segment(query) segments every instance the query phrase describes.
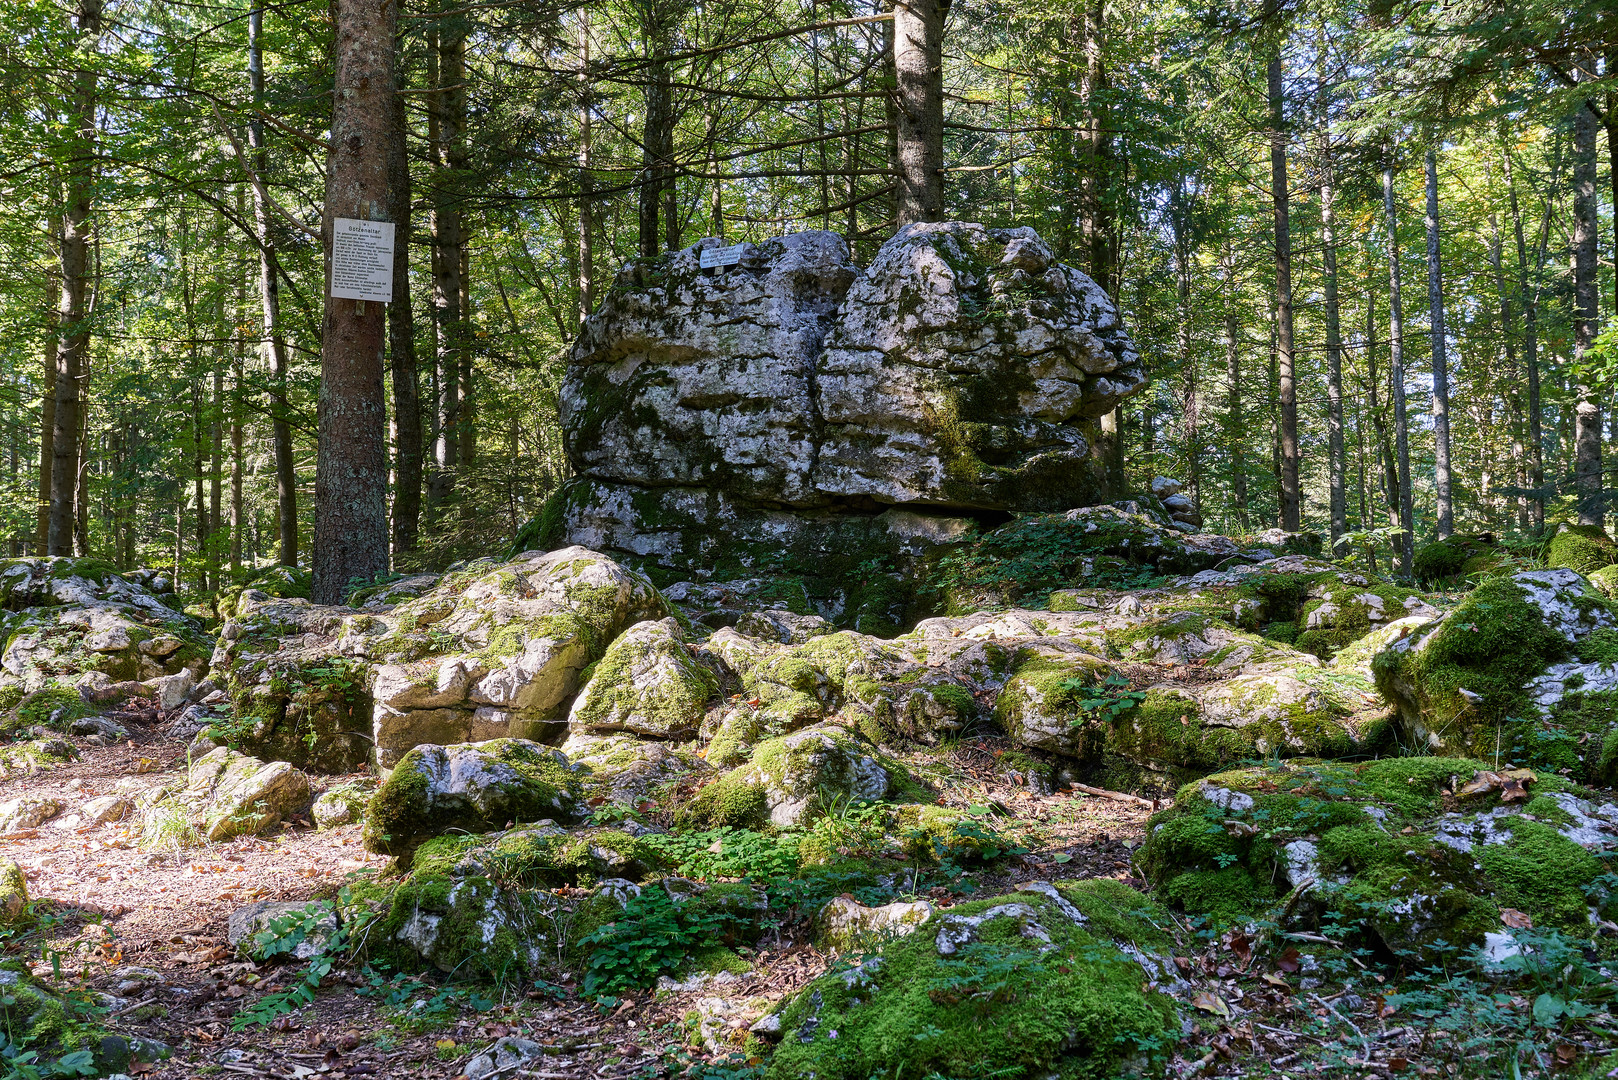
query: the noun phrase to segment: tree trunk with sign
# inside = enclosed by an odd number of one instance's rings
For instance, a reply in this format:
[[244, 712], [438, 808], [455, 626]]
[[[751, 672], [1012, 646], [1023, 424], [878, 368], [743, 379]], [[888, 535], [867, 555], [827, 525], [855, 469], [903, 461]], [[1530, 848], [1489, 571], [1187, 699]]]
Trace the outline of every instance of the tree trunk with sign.
[[386, 221], [389, 213], [388, 185], [390, 125], [393, 115], [396, 0], [364, 5], [357, 0], [337, 0], [335, 95], [328, 160], [324, 229], [328, 252], [327, 297], [323, 322], [312, 593], [318, 603], [340, 603], [351, 583], [368, 581], [388, 570], [387, 474], [383, 382], [385, 315], [383, 303], [331, 298], [333, 223], [342, 218]]

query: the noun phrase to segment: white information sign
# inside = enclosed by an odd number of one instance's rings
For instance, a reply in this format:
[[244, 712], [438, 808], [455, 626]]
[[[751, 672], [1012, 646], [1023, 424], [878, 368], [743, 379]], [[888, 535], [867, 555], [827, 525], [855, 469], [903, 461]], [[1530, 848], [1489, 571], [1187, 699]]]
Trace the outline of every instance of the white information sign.
[[699, 259], [700, 267], [704, 269], [736, 265], [740, 262], [745, 244], [737, 244], [729, 246], [714, 248], [705, 248], [700, 253]]
[[394, 223], [336, 217], [333, 222], [333, 234], [330, 297], [336, 298], [390, 302], [393, 298], [393, 276], [395, 229]]

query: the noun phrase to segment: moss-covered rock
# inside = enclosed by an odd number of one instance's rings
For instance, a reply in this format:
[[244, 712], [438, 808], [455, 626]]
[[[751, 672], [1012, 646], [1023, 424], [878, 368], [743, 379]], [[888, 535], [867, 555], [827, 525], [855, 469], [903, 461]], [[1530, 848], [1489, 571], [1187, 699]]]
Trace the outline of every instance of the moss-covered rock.
[[[1393, 641], [1373, 661], [1378, 687], [1396, 706], [1408, 741], [1441, 752], [1532, 764], [1552, 763], [1544, 754], [1555, 739], [1555, 702], [1543, 693], [1531, 697], [1528, 687], [1557, 664], [1586, 658], [1607, 660], [1608, 642], [1618, 641], [1618, 616], [1579, 574], [1566, 569], [1522, 572], [1485, 579], [1457, 608]], [[1557, 762], [1556, 767], [1577, 766], [1578, 761]]]
[[596, 736], [573, 734], [560, 748], [577, 770], [585, 799], [591, 806], [603, 801], [630, 806], [637, 806], [660, 786], [687, 774], [712, 772], [712, 766], [696, 753], [660, 741], [639, 739], [628, 735]]
[[713, 674], [695, 659], [684, 641], [677, 621], [673, 617], [654, 622], [643, 622], [629, 628], [609, 645], [601, 659], [590, 670], [588, 681], [574, 700], [567, 722], [571, 731], [593, 734], [623, 731], [638, 735], [677, 739], [694, 736], [705, 714], [707, 703], [719, 690]]
[[1604, 857], [1618, 848], [1618, 806], [1578, 791], [1559, 778], [1526, 773], [1516, 778], [1535, 798], [1506, 804], [1482, 761], [1452, 758], [1394, 758], [1357, 765], [1304, 761], [1241, 769], [1209, 777], [1180, 789], [1173, 808], [1154, 816], [1137, 862], [1163, 898], [1191, 912], [1232, 920], [1262, 914], [1291, 890], [1309, 899], [1303, 911], [1336, 911], [1342, 924], [1363, 926], [1378, 942], [1404, 957], [1430, 959], [1443, 945], [1475, 945], [1501, 929], [1500, 909], [1508, 907], [1527, 912], [1538, 925], [1586, 934], [1602, 912], [1618, 911], [1618, 898], [1604, 887]]
[[1082, 652], [1028, 646], [1019, 651], [1011, 677], [1007, 680], [996, 701], [994, 717], [1017, 745], [1081, 759], [1099, 752], [1103, 736], [1093, 712], [1080, 706], [1087, 700], [1082, 690], [1099, 686], [1113, 673], [1112, 667], [1103, 660]]
[[684, 827], [758, 827], [767, 823], [783, 826], [805, 823], [833, 808], [857, 801], [875, 801], [893, 797], [915, 799], [923, 794], [903, 766], [861, 741], [852, 730], [834, 725], [822, 725], [763, 742], [754, 749], [749, 763], [734, 769], [702, 787], [679, 812], [678, 819]]
[[264, 833], [280, 825], [283, 820], [308, 808], [312, 800], [309, 777], [286, 762], [267, 762], [219, 746], [191, 764], [186, 787], [180, 796], [190, 807], [191, 816], [201, 835], [214, 842]]
[[13, 924], [23, 918], [27, 912], [29, 899], [26, 878], [22, 870], [13, 859], [0, 859], [0, 924]]
[[1618, 565], [1610, 565], [1599, 568], [1587, 575], [1591, 585], [1610, 600], [1618, 600]]
[[1012, 895], [955, 905], [848, 970], [834, 971], [806, 987], [779, 1012], [782, 1042], [766, 1069], [770, 1080], [815, 1076], [821, 1080], [868, 1080], [870, 1076], [900, 1077], [995, 1075], [1010, 1078], [1104, 1078], [1157, 1074], [1178, 1026], [1172, 1001], [1151, 987], [1164, 973], [1148, 952], [1164, 938], [1144, 915], [1151, 903], [1113, 881], [1032, 883]]
[[329, 829], [357, 823], [363, 820], [366, 805], [374, 795], [376, 787], [375, 783], [367, 779], [345, 782], [322, 792], [315, 800], [311, 808], [311, 815], [319, 829]]
[[1549, 568], [1565, 568], [1586, 575], [1605, 567], [1618, 564], [1618, 543], [1609, 537], [1602, 526], [1565, 523], [1556, 527], [1545, 548], [1545, 565]]
[[571, 823], [579, 814], [580, 779], [562, 752], [523, 739], [496, 739], [484, 743], [418, 746], [406, 754], [372, 798], [365, 815], [364, 844], [371, 851], [407, 859], [425, 839], [453, 831], [480, 833], [500, 828], [508, 822], [530, 822], [548, 818]]
[[1429, 543], [1416, 550], [1413, 563], [1413, 570], [1418, 580], [1428, 584], [1453, 584], [1472, 574], [1486, 572], [1501, 564], [1505, 554], [1491, 533], [1471, 535], [1456, 535]]

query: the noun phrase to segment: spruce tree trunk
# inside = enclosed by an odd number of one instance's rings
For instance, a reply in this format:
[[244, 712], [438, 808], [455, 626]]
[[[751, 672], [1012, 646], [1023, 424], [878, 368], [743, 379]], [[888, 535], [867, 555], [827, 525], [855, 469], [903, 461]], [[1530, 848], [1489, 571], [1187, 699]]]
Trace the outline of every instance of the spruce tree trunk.
[[639, 251], [644, 258], [659, 254], [664, 238], [659, 226], [661, 220], [672, 236], [677, 234], [677, 224], [667, 219], [664, 191], [666, 185], [672, 185], [674, 108], [670, 69], [666, 57], [670, 51], [671, 31], [666, 0], [648, 0], [644, 13], [643, 33], [647, 60], [642, 139], [641, 181], [638, 191], [639, 231]]
[[580, 326], [593, 310], [595, 301], [593, 133], [592, 112], [594, 102], [589, 71], [591, 48], [589, 9], [581, 6], [578, 13], [579, 35], [580, 79], [578, 177], [579, 182], [578, 301], [577, 321]]
[[1393, 421], [1397, 455], [1397, 493], [1401, 534], [1399, 539], [1400, 569], [1405, 576], [1413, 573], [1414, 536], [1413, 531], [1413, 497], [1410, 472], [1409, 434], [1405, 388], [1405, 372], [1403, 351], [1404, 331], [1401, 288], [1402, 282], [1393, 168], [1391, 162], [1393, 150], [1390, 146], [1386, 151], [1390, 162], [1383, 171], [1384, 208], [1390, 283], [1390, 388], [1394, 413]]
[[412, 192], [407, 151], [407, 115], [403, 95], [394, 95], [388, 154], [390, 216], [395, 225], [394, 271], [394, 299], [387, 312], [389, 349], [396, 443], [395, 484], [392, 519], [392, 548], [395, 556], [417, 549], [423, 484], [424, 443], [420, 407], [419, 376], [415, 348], [413, 311], [409, 275], [409, 255], [413, 223], [411, 207]]
[[1270, 59], [1267, 72], [1270, 118], [1270, 153], [1276, 277], [1276, 348], [1279, 406], [1280, 528], [1292, 533], [1302, 529], [1299, 443], [1298, 438], [1292, 280], [1291, 275], [1292, 256], [1289, 217], [1289, 198], [1286, 153], [1287, 141], [1284, 114], [1282, 61], [1278, 53]]
[[265, 179], [268, 157], [263, 124], [258, 117], [264, 106], [264, 84], [262, 45], [263, 6], [256, 3], [248, 15], [248, 75], [255, 112], [248, 125], [248, 138], [256, 179], [253, 188], [255, 227], [260, 254], [259, 267], [263, 343], [269, 375], [272, 453], [276, 464], [278, 563], [296, 567], [299, 557], [296, 471], [287, 397], [288, 356], [281, 328], [278, 268]]
[[897, 155], [899, 170], [898, 225], [943, 220], [943, 127], [944, 119], [942, 47], [950, 0], [901, 0], [894, 7], [894, 66], [897, 82]]
[[350, 582], [371, 580], [389, 566], [383, 378], [385, 315], [381, 303], [330, 299], [332, 221], [340, 217], [387, 221], [389, 206], [389, 150], [394, 111], [395, 0], [336, 0], [336, 69], [323, 231], [327, 245], [327, 294], [323, 323], [312, 598], [319, 603], [341, 603]]
[[460, 367], [467, 337], [462, 303], [461, 254], [463, 223], [458, 187], [467, 160], [465, 143], [464, 30], [451, 27], [438, 31], [436, 55], [437, 88], [432, 96], [435, 123], [431, 132], [437, 166], [433, 223], [434, 304], [436, 313], [438, 390], [435, 468], [428, 485], [427, 500], [430, 518], [451, 495], [460, 463], [459, 416], [461, 405]]
[[[86, 301], [92, 270], [89, 255], [89, 215], [94, 183], [96, 141], [97, 72], [87, 61], [85, 67], [73, 73], [70, 125], [72, 153], [66, 176], [66, 197], [58, 247], [61, 281], [58, 311], [58, 340], [54, 368], [54, 404], [47, 554], [72, 555], [77, 528], [77, 494], [84, 377], [90, 337]], [[86, 58], [94, 55], [101, 28], [102, 0], [78, 0], [73, 20]]]
[[1573, 363], [1576, 380], [1573, 441], [1574, 475], [1580, 525], [1603, 525], [1606, 508], [1603, 494], [1601, 409], [1598, 392], [1585, 369], [1599, 322], [1597, 242], [1599, 208], [1596, 193], [1596, 120], [1589, 107], [1581, 105], [1574, 115], [1574, 227], [1572, 265], [1574, 286]]
[[1436, 148], [1428, 147], [1425, 160], [1426, 198], [1426, 233], [1433, 389], [1432, 410], [1435, 446], [1436, 533], [1441, 540], [1454, 533], [1447, 355], [1447, 334], [1445, 321], [1438, 199]]
[[1080, 99], [1083, 106], [1080, 196], [1081, 227], [1091, 276], [1110, 297], [1118, 296], [1117, 251], [1113, 236], [1112, 203], [1109, 188], [1112, 160], [1112, 139], [1107, 129], [1104, 100], [1107, 79], [1105, 61], [1106, 0], [1087, 0], [1082, 19], [1084, 64], [1080, 81]]

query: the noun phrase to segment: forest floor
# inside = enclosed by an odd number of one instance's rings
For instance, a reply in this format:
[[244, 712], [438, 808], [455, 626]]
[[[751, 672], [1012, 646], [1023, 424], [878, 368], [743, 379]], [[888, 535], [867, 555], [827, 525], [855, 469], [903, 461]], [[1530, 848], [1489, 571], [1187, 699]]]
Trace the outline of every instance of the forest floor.
[[[160, 1040], [174, 1049], [172, 1058], [131, 1066], [133, 1075], [163, 1079], [206, 1075], [252, 1077], [457, 1077], [469, 1058], [503, 1035], [521, 1035], [556, 1049], [521, 1075], [558, 1080], [663, 1076], [678, 1072], [704, 1056], [685, 1043], [682, 1019], [699, 995], [784, 997], [824, 972], [830, 960], [807, 943], [807, 926], [782, 928], [753, 955], [753, 971], [717, 987], [625, 996], [607, 1013], [563, 986], [504, 1002], [414, 979], [381, 982], [360, 971], [334, 970], [310, 1007], [238, 1031], [245, 1007], [301, 978], [302, 964], [246, 961], [226, 940], [230, 913], [255, 901], [297, 901], [330, 894], [351, 874], [383, 870], [388, 860], [362, 850], [358, 825], [325, 830], [294, 820], [272, 835], [185, 847], [153, 846], [132, 815], [126, 822], [86, 827], [72, 820], [77, 807], [99, 795], [118, 794], [134, 799], [160, 785], [184, 785], [187, 765], [186, 743], [164, 735], [164, 718], [146, 711], [111, 714], [130, 731], [129, 741], [108, 747], [77, 738], [78, 761], [0, 781], [0, 798], [49, 797], [65, 805], [64, 813], [39, 827], [0, 835], [0, 856], [17, 861], [44, 920], [44, 931], [11, 943], [13, 957], [24, 947], [36, 974], [60, 988], [77, 987], [112, 995], [106, 1026], [122, 1035]], [[1141, 839], [1150, 807], [1068, 793], [1046, 796], [995, 784], [991, 751], [970, 742], [957, 751], [962, 778], [973, 797], [991, 801], [1037, 828], [1038, 845], [963, 887], [989, 896], [1029, 880], [1099, 876], [1130, 880], [1129, 855]], [[934, 888], [928, 898], [941, 907], [956, 899], [949, 889]]]
[[[64, 803], [65, 813], [37, 828], [0, 835], [0, 854], [23, 867], [40, 921], [35, 931], [0, 940], [9, 959], [23, 959], [59, 991], [74, 987], [108, 994], [105, 1026], [122, 1036], [162, 1040], [173, 1056], [129, 1066], [133, 1077], [453, 1078], [501, 1036], [522, 1036], [544, 1045], [545, 1056], [495, 1080], [641, 1080], [680, 1075], [708, 1080], [747, 1080], [758, 1073], [726, 1055], [706, 1054], [691, 1041], [690, 1012], [703, 997], [782, 999], [824, 972], [833, 959], [810, 946], [808, 925], [788, 922], [748, 953], [752, 971], [678, 989], [625, 995], [604, 1007], [580, 995], [571, 979], [499, 995], [430, 980], [335, 967], [308, 1006], [263, 1013], [264, 1023], [243, 1024], [256, 1004], [304, 979], [304, 963], [247, 961], [227, 940], [229, 915], [254, 900], [296, 901], [331, 895], [349, 875], [380, 872], [387, 861], [362, 850], [358, 825], [326, 830], [295, 820], [269, 836], [178, 848], [154, 846], [132, 821], [86, 828], [68, 820], [91, 797], [185, 783], [186, 743], [164, 734], [164, 717], [136, 711], [112, 716], [129, 729], [129, 741], [111, 746], [74, 738], [79, 760], [0, 781], [0, 798], [49, 797]], [[1298, 952], [1336, 948], [1320, 936], [1208, 931], [1183, 923], [1174, 928], [1185, 1029], [1164, 1077], [1434, 1077], [1511, 1075], [1503, 1055], [1532, 1023], [1533, 1001], [1478, 985], [1417, 1010], [1396, 1007], [1391, 981], [1349, 953], [1329, 971]], [[1043, 796], [1006, 783], [991, 741], [966, 740], [953, 749], [947, 802], [992, 804], [1024, 850], [952, 886], [932, 886], [921, 894], [937, 906], [1006, 892], [1027, 881], [1109, 876], [1142, 887], [1130, 870], [1151, 806], [1068, 791]], [[1535, 1051], [1544, 1066], [1520, 1075], [1616, 1076], [1613, 1033], [1596, 1032]]]

